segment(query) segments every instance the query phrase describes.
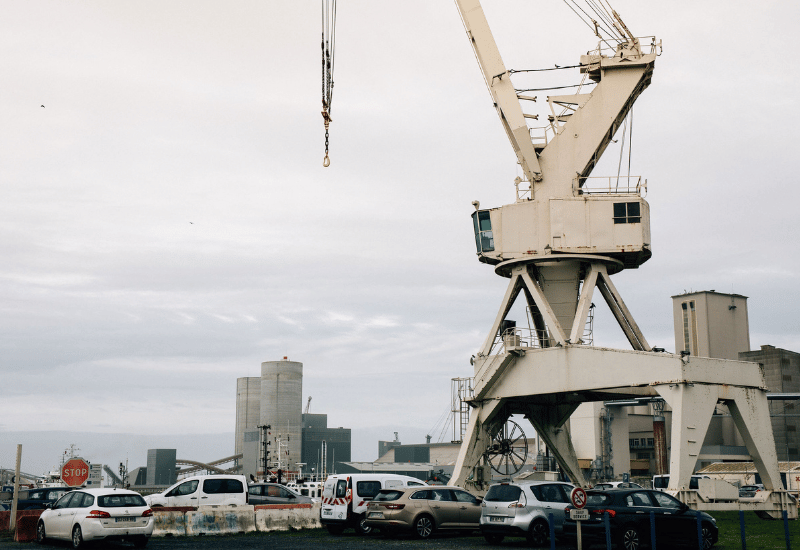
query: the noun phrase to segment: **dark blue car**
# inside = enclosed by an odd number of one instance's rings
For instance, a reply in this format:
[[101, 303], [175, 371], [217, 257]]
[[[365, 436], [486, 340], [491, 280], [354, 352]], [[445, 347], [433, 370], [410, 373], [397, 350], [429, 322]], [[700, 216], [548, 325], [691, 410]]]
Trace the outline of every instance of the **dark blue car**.
[[[611, 489], [599, 491], [591, 490], [587, 492], [587, 503], [585, 509], [589, 511], [589, 520], [581, 522], [582, 539], [594, 542], [604, 542], [606, 537], [604, 515], [607, 511], [609, 518], [611, 540], [625, 550], [639, 550], [640, 546], [650, 546], [651, 534], [651, 511], [654, 515], [657, 548], [671, 548], [685, 545], [697, 548], [698, 540], [698, 530], [697, 523], [699, 514], [704, 549], [711, 549], [718, 540], [718, 531], [715, 518], [704, 512], [692, 510], [686, 505], [670, 495], [660, 491], [641, 489]], [[577, 523], [570, 519], [568, 506], [564, 526], [564, 536], [571, 538], [577, 537]]]

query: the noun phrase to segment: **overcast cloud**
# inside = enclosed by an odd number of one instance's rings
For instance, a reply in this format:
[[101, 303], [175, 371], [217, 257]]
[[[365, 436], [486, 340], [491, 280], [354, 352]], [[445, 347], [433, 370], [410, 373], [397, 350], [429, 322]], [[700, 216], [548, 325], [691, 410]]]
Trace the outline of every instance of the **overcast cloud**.
[[[513, 179], [519, 172], [452, 0], [339, 1], [330, 168], [323, 168], [320, 67], [320, 4], [316, 1], [190, 1], [3, 2], [0, 6], [0, 75], [0, 197], [0, 466], [11, 466], [16, 449], [12, 431], [108, 432], [147, 435], [231, 433], [230, 445], [204, 460], [232, 454], [236, 377], [260, 376], [260, 362], [286, 357], [304, 363], [303, 396], [312, 396], [311, 412], [328, 414], [330, 425], [353, 428], [355, 460], [374, 460], [378, 443], [358, 437], [359, 431], [419, 443], [425, 433], [450, 441], [440, 422], [449, 408], [450, 378], [472, 375], [468, 357], [482, 344], [507, 284], [476, 259], [471, 224], [472, 200], [488, 208], [513, 202]], [[611, 3], [636, 36], [655, 35], [665, 43], [651, 86], [636, 103], [632, 172], [648, 179], [654, 257], [638, 270], [621, 273], [614, 280], [650, 343], [674, 350], [670, 296], [692, 289], [749, 295], [751, 347], [770, 344], [800, 352], [797, 206], [798, 78], [793, 27], [800, 13], [796, 2], [615, 1]], [[577, 64], [579, 55], [595, 46], [595, 37], [562, 2], [485, 0], [486, 14], [508, 67], [518, 69]], [[611, 314], [598, 303], [596, 344], [628, 347]], [[564, 71], [525, 82], [542, 86], [577, 82], [578, 73]], [[64, 448], [56, 446], [49, 457], [24, 457], [34, 474], [53, 465]], [[78, 440], [85, 458], [112, 463], [125, 457], [94, 453]], [[615, 172], [618, 151], [609, 149], [602, 176]]]

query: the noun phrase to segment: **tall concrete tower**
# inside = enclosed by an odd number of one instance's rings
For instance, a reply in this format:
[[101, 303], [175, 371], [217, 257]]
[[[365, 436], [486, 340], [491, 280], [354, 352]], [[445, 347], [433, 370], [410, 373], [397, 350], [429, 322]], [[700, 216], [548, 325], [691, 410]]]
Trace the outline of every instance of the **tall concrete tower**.
[[243, 453], [244, 431], [255, 428], [260, 424], [261, 404], [261, 377], [243, 377], [237, 379], [236, 410], [235, 454]]
[[260, 424], [271, 426], [270, 447], [270, 467], [279, 467], [285, 470], [297, 470], [297, 463], [301, 462], [302, 394], [302, 363], [290, 361], [285, 357], [280, 361], [263, 362], [261, 366], [261, 385]]

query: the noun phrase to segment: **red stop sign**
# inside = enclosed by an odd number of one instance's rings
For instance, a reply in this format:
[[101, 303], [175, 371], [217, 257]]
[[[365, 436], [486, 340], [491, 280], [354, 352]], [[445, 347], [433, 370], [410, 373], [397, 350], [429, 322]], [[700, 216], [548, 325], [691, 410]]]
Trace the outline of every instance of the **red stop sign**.
[[64, 483], [71, 487], [77, 487], [83, 485], [89, 477], [89, 466], [87, 462], [79, 458], [72, 458], [63, 465], [61, 471], [61, 478]]

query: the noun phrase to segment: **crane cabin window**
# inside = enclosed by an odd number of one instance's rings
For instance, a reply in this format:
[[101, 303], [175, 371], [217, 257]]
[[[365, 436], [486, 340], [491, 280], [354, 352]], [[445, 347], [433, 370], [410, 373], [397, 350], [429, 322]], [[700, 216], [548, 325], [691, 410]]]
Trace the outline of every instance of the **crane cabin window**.
[[627, 203], [614, 203], [613, 207], [614, 219], [614, 224], [637, 223], [641, 223], [640, 204], [637, 202], [629, 202]]
[[494, 242], [491, 224], [490, 211], [477, 211], [472, 214], [477, 250], [478, 253], [490, 251], [494, 251]]

